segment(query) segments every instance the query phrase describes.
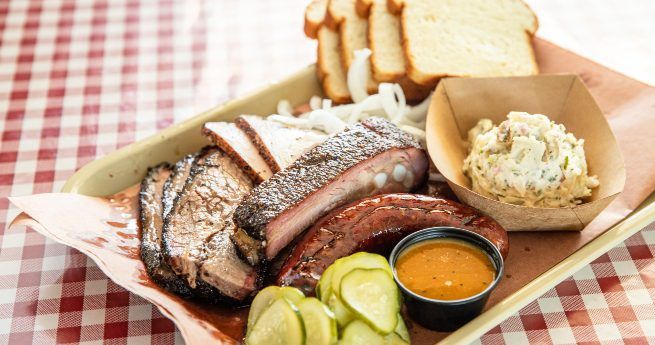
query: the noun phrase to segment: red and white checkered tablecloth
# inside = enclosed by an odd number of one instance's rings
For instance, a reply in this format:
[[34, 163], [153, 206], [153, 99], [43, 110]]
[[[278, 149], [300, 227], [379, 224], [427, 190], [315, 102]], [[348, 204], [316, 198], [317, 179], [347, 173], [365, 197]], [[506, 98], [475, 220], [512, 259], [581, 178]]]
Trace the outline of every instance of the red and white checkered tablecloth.
[[[313, 62], [315, 45], [302, 34], [302, 14], [305, 1], [239, 0], [140, 1], [136, 0], [0, 0], [0, 196], [58, 191], [69, 176], [84, 164], [217, 104]], [[153, 343], [162, 344], [183, 342], [172, 323], [144, 300], [115, 285], [83, 254], [47, 239], [27, 228], [5, 229], [18, 211], [3, 197], [0, 206], [0, 343]], [[557, 286], [481, 338], [481, 343], [636, 343], [655, 343], [655, 226], [651, 225]], [[545, 34], [558, 34], [553, 25], [573, 16], [570, 11], [558, 21], [548, 14], [548, 4], [538, 3]], [[644, 22], [652, 20], [655, 4], [648, 0], [641, 2]], [[583, 35], [577, 26], [571, 30], [575, 35], [567, 41], [570, 47]], [[655, 71], [648, 70], [641, 79], [652, 82]], [[636, 20], [631, 17], [626, 27], [633, 32]], [[596, 7], [617, 1], [594, 2]], [[614, 9], [612, 15], [620, 19], [621, 11]], [[655, 32], [651, 22], [644, 32]], [[652, 42], [652, 36], [634, 42]], [[564, 6], [557, 0], [552, 6]]]

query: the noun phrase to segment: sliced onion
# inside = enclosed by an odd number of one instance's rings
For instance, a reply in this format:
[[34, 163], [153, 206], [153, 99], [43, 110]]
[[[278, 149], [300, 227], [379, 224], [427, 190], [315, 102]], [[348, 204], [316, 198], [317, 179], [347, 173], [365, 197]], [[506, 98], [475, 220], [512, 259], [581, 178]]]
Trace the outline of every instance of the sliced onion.
[[310, 98], [309, 103], [310, 109], [314, 110], [319, 109], [321, 108], [322, 102], [323, 101], [321, 97], [315, 95]]
[[347, 85], [352, 99], [354, 103], [358, 103], [364, 100], [368, 96], [367, 87], [367, 81], [369, 76], [370, 70], [368, 58], [371, 54], [371, 50], [367, 49], [362, 49], [354, 51], [354, 58], [347, 72]]
[[322, 104], [322, 109], [326, 110], [332, 108], [332, 100], [330, 99], [323, 99]]
[[420, 121], [424, 120], [427, 114], [433, 93], [431, 93], [427, 98], [417, 105], [409, 108], [405, 115], [409, 119], [413, 121]]
[[284, 124], [290, 126], [300, 128], [310, 129], [311, 127], [310, 123], [309, 123], [308, 119], [304, 118], [300, 118], [291, 116], [292, 117], [281, 115], [271, 115], [266, 118], [269, 120]]
[[362, 114], [363, 114], [369, 110], [373, 110], [381, 108], [381, 96], [378, 94], [369, 96], [360, 102], [355, 104], [347, 121], [350, 124], [358, 122], [361, 118]]
[[288, 100], [284, 99], [278, 102], [277, 107], [277, 114], [284, 116], [291, 117], [293, 116], [293, 108]]
[[344, 130], [347, 126], [347, 123], [338, 118], [334, 112], [327, 110], [319, 109], [311, 112], [308, 118], [308, 121], [311, 126], [315, 128], [318, 128], [329, 134], [340, 132]]
[[396, 101], [393, 88], [393, 84], [389, 83], [380, 83], [378, 89], [378, 93], [381, 97], [381, 104], [388, 118], [393, 114], [397, 112], [398, 108], [398, 104]]
[[414, 127], [420, 129], [425, 129], [425, 125], [426, 123], [424, 119], [424, 121], [416, 122], [411, 120], [405, 116], [399, 121], [394, 124], [399, 125], [405, 125]]
[[[396, 114], [393, 114], [394, 117], [399, 119], [405, 116], [406, 108], [407, 108], [406, 99], [403, 91], [402, 88], [399, 84], [394, 84], [393, 87], [394, 93], [396, 97], [398, 104], [398, 108]], [[389, 115], [392, 116], [392, 114]]]
[[349, 117], [353, 110], [356, 105], [357, 104], [344, 104], [346, 105], [341, 105], [331, 108], [331, 111], [333, 111], [337, 117], [338, 117], [343, 120], [347, 119]]
[[426, 139], [426, 133], [425, 131], [412, 126], [404, 125], [400, 125], [399, 128], [403, 130], [412, 135], [421, 141], [425, 141]]

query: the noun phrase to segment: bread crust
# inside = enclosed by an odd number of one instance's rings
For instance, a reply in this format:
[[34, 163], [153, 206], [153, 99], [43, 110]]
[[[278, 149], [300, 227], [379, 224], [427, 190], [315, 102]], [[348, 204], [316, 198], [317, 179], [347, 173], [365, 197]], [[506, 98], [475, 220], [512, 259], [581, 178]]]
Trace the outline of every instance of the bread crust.
[[321, 33], [321, 30], [331, 30], [325, 26], [321, 26], [317, 34], [318, 39], [317, 52], [317, 76], [322, 86], [325, 95], [337, 104], [351, 103], [351, 98], [349, 93], [343, 93], [339, 92], [333, 88], [334, 83], [333, 78], [337, 78], [332, 73], [343, 73], [345, 79], [345, 72], [341, 61], [338, 61], [341, 65], [340, 71], [332, 71], [327, 62], [323, 58], [327, 52], [323, 51], [334, 47], [328, 47], [328, 42], [326, 42], [323, 35], [326, 33]]
[[[375, 11], [371, 11], [371, 7], [376, 6], [371, 0], [371, 4], [369, 7], [369, 23], [367, 35], [367, 39], [369, 46], [373, 52], [370, 58], [371, 68], [373, 74], [373, 78], [379, 82], [397, 82], [406, 75], [405, 68], [401, 70], [392, 72], [385, 70], [378, 65], [376, 52], [377, 50], [374, 39], [375, 31], [375, 27], [371, 24], [376, 20], [375, 15]], [[402, 32], [398, 33], [400, 40], [402, 40]], [[402, 31], [402, 26], [398, 28]]]
[[404, 5], [404, 1], [402, 0], [388, 0], [387, 3], [388, 10], [393, 14], [399, 15], [401, 12]]
[[[325, 14], [327, 7], [327, 0], [314, 0], [306, 7], [304, 17], [304, 31], [307, 37], [314, 39], [316, 39], [319, 27], [321, 26], [324, 20]], [[320, 13], [321, 11], [324, 15], [315, 16], [312, 14], [316, 13]]]
[[356, 11], [358, 15], [362, 18], [368, 18], [370, 13], [370, 8], [373, 2], [373, 0], [356, 0]]
[[[442, 78], [455, 77], [469, 77], [469, 75], [460, 75], [444, 73], [440, 74], [432, 75], [422, 72], [416, 68], [416, 64], [410, 53], [408, 39], [405, 34], [406, 30], [407, 22], [406, 14], [403, 10], [405, 0], [387, 0], [387, 4], [391, 12], [400, 8], [401, 28], [401, 38], [403, 47], [403, 51], [406, 59], [406, 64], [407, 76], [414, 82], [419, 85], [427, 87], [435, 87]], [[534, 20], [534, 24], [532, 28], [524, 30], [526, 39], [531, 48], [530, 50], [531, 74], [538, 74], [538, 66], [532, 42], [532, 40], [539, 26], [538, 19], [534, 12], [523, 0], [518, 0], [530, 13]]]
[[339, 24], [340, 20], [338, 16], [335, 12], [334, 6], [332, 4], [333, 0], [328, 0], [327, 4], [327, 8], [325, 18], [323, 24], [327, 26], [330, 29], [334, 31], [338, 31], [339, 29]]

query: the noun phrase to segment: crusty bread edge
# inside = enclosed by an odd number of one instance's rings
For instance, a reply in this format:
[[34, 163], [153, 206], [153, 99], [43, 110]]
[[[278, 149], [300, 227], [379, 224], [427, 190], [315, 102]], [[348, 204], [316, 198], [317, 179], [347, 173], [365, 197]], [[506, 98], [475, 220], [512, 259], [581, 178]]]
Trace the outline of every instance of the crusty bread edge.
[[[406, 71], [404, 69], [402, 72], [394, 73], [383, 73], [381, 69], [377, 67], [375, 54], [371, 54], [370, 59], [371, 69], [371, 73], [373, 73], [373, 79], [379, 82], [397, 82], [406, 75]], [[367, 31], [367, 40], [371, 51], [375, 52], [375, 46], [373, 38], [373, 34], [374, 34], [372, 26], [370, 24], [372, 14], [370, 12], [370, 4], [369, 7], [369, 23]], [[402, 32], [399, 32], [401, 40], [401, 45], [403, 37]], [[360, 1], [370, 1], [368, 0], [357, 0]], [[407, 65], [406, 60], [404, 65]], [[400, 30], [402, 31], [402, 24]]]
[[[317, 50], [317, 68], [316, 68], [318, 80], [320, 81], [323, 90], [326, 96], [332, 100], [335, 104], [340, 104], [351, 103], [351, 98], [349, 94], [348, 96], [337, 94], [330, 86], [331, 84], [330, 79], [332, 78], [328, 70], [324, 65], [324, 61], [321, 59], [322, 53], [321, 51], [324, 47], [319, 35], [318, 39]], [[326, 27], [325, 30], [331, 30]], [[339, 62], [343, 64], [342, 60]]]
[[[403, 1], [405, 0], [388, 0], [387, 4], [393, 13], [392, 6], [401, 6], [393, 8], [400, 13], [401, 23], [401, 39], [403, 47], [403, 51], [406, 59], [407, 76], [414, 82], [419, 85], [428, 86], [435, 86], [441, 78], [456, 77], [467, 77], [469, 76], [460, 75], [442, 74], [438, 75], [426, 76], [421, 72], [415, 69], [414, 65], [409, 53], [408, 45], [406, 36], [404, 35], [406, 23], [405, 13], [402, 11]], [[535, 24], [533, 30], [524, 29], [526, 39], [531, 48], [530, 48], [532, 68], [532, 74], [538, 74], [539, 70], [534, 49], [533, 38], [539, 26], [538, 18], [534, 12], [526, 2], [522, 0], [519, 0], [531, 13], [534, 19]]]
[[318, 30], [323, 22], [322, 20], [317, 22], [318, 21], [313, 21], [310, 15], [313, 6], [320, 6], [320, 2], [325, 0], [314, 0], [309, 4], [308, 4], [305, 10], [304, 15], [304, 32], [307, 37], [314, 39], [316, 39]]
[[365, 19], [369, 17], [370, 12], [370, 8], [373, 2], [373, 0], [356, 0], [356, 6], [355, 4], [356, 12], [360, 17]]
[[334, 31], [338, 31], [339, 27], [340, 20], [339, 19], [333, 12], [331, 4], [332, 0], [328, 0], [327, 6], [326, 13], [323, 24], [327, 26], [330, 29]]
[[404, 5], [404, 1], [402, 0], [388, 0], [387, 3], [388, 10], [393, 14], [398, 15], [400, 14]]

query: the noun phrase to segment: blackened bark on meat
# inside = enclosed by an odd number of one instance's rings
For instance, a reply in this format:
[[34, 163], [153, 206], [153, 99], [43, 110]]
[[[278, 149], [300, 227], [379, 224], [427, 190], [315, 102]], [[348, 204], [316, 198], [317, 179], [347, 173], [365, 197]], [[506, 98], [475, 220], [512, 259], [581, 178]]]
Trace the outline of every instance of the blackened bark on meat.
[[171, 169], [167, 163], [163, 163], [157, 166], [149, 168], [144, 179], [142, 181], [139, 195], [140, 217], [139, 216], [141, 233], [140, 234], [141, 241], [140, 248], [141, 258], [151, 279], [161, 286], [174, 293], [187, 297], [191, 296], [190, 289], [184, 280], [178, 277], [162, 259], [162, 250], [163, 206], [162, 202], [164, 185], [172, 173]]
[[236, 230], [231, 216], [234, 209], [243, 196], [252, 189], [252, 182], [226, 154], [214, 146], [203, 150], [197, 157], [184, 187], [177, 195], [170, 212], [165, 219], [163, 233], [164, 255], [167, 262], [176, 274], [184, 278], [196, 295], [213, 302], [230, 302], [234, 304], [247, 300], [260, 284], [259, 272], [239, 258], [229, 237]]
[[163, 218], [164, 220], [173, 207], [174, 202], [177, 196], [183, 189], [191, 172], [191, 169], [199, 153], [193, 153], [195, 154], [190, 154], [184, 157], [174, 165], [173, 170], [171, 174], [164, 184], [164, 188], [162, 200], [163, 208]]
[[[333, 136], [304, 154], [292, 164], [255, 188], [239, 205], [235, 212], [235, 223], [251, 237], [262, 242], [265, 259], [270, 260], [303, 230], [332, 209], [351, 201], [371, 195], [387, 192], [406, 192], [423, 182], [427, 171], [427, 157], [417, 141], [413, 137], [402, 131], [388, 121], [378, 118], [373, 118], [351, 126], [344, 131]], [[377, 187], [373, 182], [373, 175], [368, 178], [367, 174], [376, 169], [393, 168], [395, 164], [392, 159], [402, 162], [407, 170], [412, 173], [413, 178], [406, 182], [393, 182], [391, 177], [384, 180], [389, 181], [384, 187]], [[239, 246], [240, 251], [252, 250], [253, 246]], [[256, 257], [258, 254], [245, 252], [244, 257]], [[297, 211], [302, 208], [302, 215], [289, 215]], [[317, 201], [327, 203], [316, 205]]]

